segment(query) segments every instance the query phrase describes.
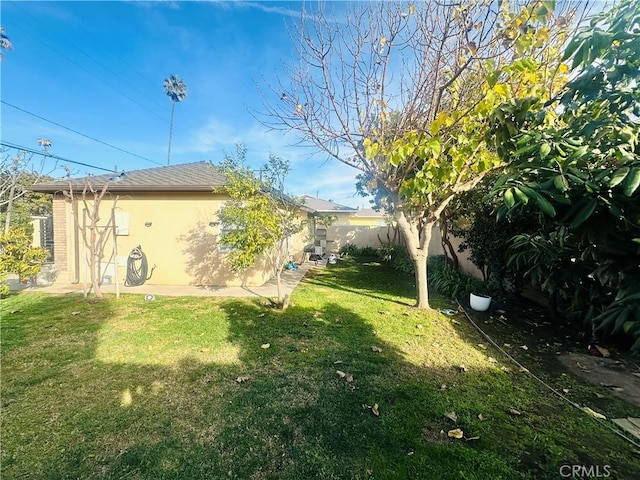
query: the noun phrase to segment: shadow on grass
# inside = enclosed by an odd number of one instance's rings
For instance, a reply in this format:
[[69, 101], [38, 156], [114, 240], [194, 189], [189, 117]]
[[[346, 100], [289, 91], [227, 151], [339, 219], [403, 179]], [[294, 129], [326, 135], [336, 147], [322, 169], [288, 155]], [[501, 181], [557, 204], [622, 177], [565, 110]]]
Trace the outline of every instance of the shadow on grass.
[[[96, 305], [62, 297], [38, 297], [29, 301], [12, 300], [10, 308], [19, 310], [7, 323], [17, 326], [5, 355], [3, 343], [3, 422], [2, 478], [143, 478], [192, 479], [413, 478], [558, 478], [558, 467], [565, 462], [604, 462], [609, 452], [604, 448], [600, 458], [581, 457], [580, 427], [571, 422], [564, 431], [552, 423], [568, 413], [564, 406], [542, 398], [534, 386], [519, 383], [496, 368], [470, 368], [464, 373], [455, 365], [448, 367], [414, 361], [410, 348], [431, 348], [431, 339], [416, 334], [416, 317], [382, 316], [395, 329], [408, 329], [406, 342], [383, 341], [379, 329], [386, 325], [363, 315], [358, 295], [348, 295], [346, 304], [334, 302], [313, 290], [317, 277], [294, 298], [299, 305], [282, 312], [269, 310], [252, 300], [160, 299], [151, 303], [132, 297], [119, 304], [110, 300]], [[95, 358], [101, 332], [114, 316], [130, 315], [130, 325], [120, 323], [117, 327], [144, 343], [145, 333], [136, 328], [136, 319], [158, 314], [164, 319], [184, 319], [190, 332], [166, 332], [168, 350], [174, 342], [185, 341], [187, 334], [198, 337], [197, 328], [218, 322], [225, 323], [227, 341], [237, 347], [237, 359], [227, 364], [198, 361], [200, 350], [166, 365], [153, 364], [154, 350], [149, 350], [148, 362], [110, 362]], [[479, 436], [480, 440], [451, 440], [440, 432], [459, 427], [467, 437]], [[638, 463], [614, 467], [627, 479], [638, 473]], [[420, 317], [423, 332], [435, 325], [435, 317]], [[573, 448], [563, 450], [545, 439], [552, 435]], [[477, 344], [474, 335], [461, 327], [460, 335]], [[165, 323], [144, 327], [164, 333]], [[517, 407], [526, 413], [516, 418], [508, 409]], [[336, 275], [344, 283], [340, 270], [326, 270], [325, 275]], [[456, 411], [457, 423], [444, 416]], [[379, 416], [373, 415], [372, 405], [378, 404]], [[380, 271], [377, 282], [389, 273]]]

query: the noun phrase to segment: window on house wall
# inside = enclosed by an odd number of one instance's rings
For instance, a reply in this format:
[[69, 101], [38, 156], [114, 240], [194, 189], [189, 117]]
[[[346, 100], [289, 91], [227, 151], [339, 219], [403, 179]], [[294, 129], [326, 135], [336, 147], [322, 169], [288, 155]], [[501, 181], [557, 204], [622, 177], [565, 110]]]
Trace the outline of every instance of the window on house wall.
[[130, 219], [129, 212], [123, 211], [116, 211], [115, 213], [116, 235], [121, 236], [125, 236], [129, 235], [129, 227]]

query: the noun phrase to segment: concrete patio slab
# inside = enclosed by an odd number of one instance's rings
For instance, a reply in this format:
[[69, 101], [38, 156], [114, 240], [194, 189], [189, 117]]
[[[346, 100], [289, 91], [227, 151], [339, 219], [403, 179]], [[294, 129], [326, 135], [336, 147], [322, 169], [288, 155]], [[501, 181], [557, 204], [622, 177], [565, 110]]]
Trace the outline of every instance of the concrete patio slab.
[[[133, 287], [126, 287], [121, 280], [120, 289], [120, 294], [133, 294], [177, 297], [188, 296], [211, 297], [252, 297], [277, 298], [277, 287], [275, 278], [270, 280], [261, 286], [249, 287], [239, 286], [235, 287], [213, 286], [179, 285], [161, 285], [145, 284]], [[310, 269], [326, 267], [327, 259], [319, 262], [306, 262], [298, 266], [298, 270], [286, 270], [282, 272], [281, 285], [283, 295], [290, 295], [305, 275]], [[83, 293], [84, 287], [82, 282], [77, 284], [65, 284], [55, 283], [47, 287], [32, 286], [24, 289], [23, 292], [34, 292], [56, 294], [64, 294]], [[116, 294], [116, 284], [102, 286], [103, 293]]]

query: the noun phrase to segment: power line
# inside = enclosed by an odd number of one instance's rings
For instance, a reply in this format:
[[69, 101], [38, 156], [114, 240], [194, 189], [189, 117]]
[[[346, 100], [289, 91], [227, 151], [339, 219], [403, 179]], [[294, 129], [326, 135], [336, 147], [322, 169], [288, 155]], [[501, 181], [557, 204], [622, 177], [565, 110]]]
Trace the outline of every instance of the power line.
[[[94, 73], [59, 50], [55, 48], [43, 40], [25, 25], [21, 25], [22, 28], [30, 32], [32, 37], [38, 42], [68, 61], [71, 64], [95, 78], [112, 89], [117, 93], [151, 114], [164, 122], [165, 119], [156, 112], [125, 93], [122, 89], [115, 86], [100, 75]], [[66, 39], [56, 34], [57, 38], [65, 42], [72, 48], [87, 58], [92, 62], [105, 70], [118, 80], [123, 82], [127, 86], [151, 101], [157, 106], [162, 107], [161, 103], [156, 100], [138, 88], [131, 82], [126, 79], [85, 51], [77, 46], [73, 40]], [[30, 18], [31, 22], [41, 26], [40, 32], [47, 32], [49, 28], [17, 2], [11, 2]], [[106, 51], [121, 62], [129, 65], [128, 71], [132, 71], [155, 88], [156, 84], [127, 62], [125, 58], [113, 55], [112, 51]], [[200, 127], [191, 122], [188, 117], [180, 122], [193, 128], [200, 129]], [[138, 157], [158, 165], [165, 165], [148, 159], [143, 157]], [[213, 140], [217, 144], [214, 137], [207, 133], [203, 133], [206, 137]], [[90, 32], [80, 24], [81, 29], [88, 33]], [[131, 154], [135, 156], [139, 155]]]
[[[94, 73], [72, 59], [40, 38], [35, 35], [31, 35], [35, 40], [51, 50], [69, 62], [112, 89], [117, 93], [164, 122], [164, 119], [157, 113], [151, 110], [130, 96], [125, 93], [120, 89], [109, 82], [101, 76]], [[22, 7], [18, 6], [28, 16], [36, 23], [42, 25], [37, 19], [30, 14]], [[74, 48], [86, 56], [88, 55], [76, 47]], [[42, 31], [47, 31], [45, 26]], [[94, 59], [95, 63], [101, 64]], [[106, 70], [112, 73], [109, 69]], [[59, 35], [58, 38], [62, 38]]]
[[0, 145], [10, 148], [13, 148], [30, 153], [41, 155], [62, 161], [87, 167], [112, 173], [118, 173], [117, 171], [85, 163], [72, 160], [55, 155], [45, 152], [35, 150], [31, 148], [11, 143], [10, 142], [0, 141]]
[[162, 166], [164, 164], [150, 159], [133, 153], [121, 148], [82, 133], [53, 121], [33, 113], [22, 108], [7, 102], [3, 100], [0, 100], [1, 103], [25, 113], [42, 120], [91, 140], [100, 143], [109, 147], [133, 156], [158, 165]]

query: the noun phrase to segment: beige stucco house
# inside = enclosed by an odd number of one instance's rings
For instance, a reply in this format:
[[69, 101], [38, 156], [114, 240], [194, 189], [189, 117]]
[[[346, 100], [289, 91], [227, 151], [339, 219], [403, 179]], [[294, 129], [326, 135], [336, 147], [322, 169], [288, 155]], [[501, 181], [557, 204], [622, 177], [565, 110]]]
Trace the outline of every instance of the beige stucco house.
[[[255, 266], [240, 273], [234, 273], [228, 267], [226, 261], [228, 249], [218, 241], [224, 225], [220, 224], [216, 213], [229, 197], [221, 193], [213, 193], [214, 187], [224, 187], [226, 180], [221, 170], [206, 161], [133, 171], [120, 175], [105, 175], [37, 184], [32, 187], [34, 191], [53, 194], [54, 263], [58, 273], [57, 282], [80, 283], [86, 274], [85, 249], [81, 233], [83, 222], [81, 193], [87, 181], [98, 190], [108, 183], [107, 193], [100, 205], [100, 221], [98, 230], [107, 232], [101, 264], [103, 279], [114, 281], [116, 276], [123, 283], [127, 272], [127, 263], [130, 252], [139, 245], [146, 257], [150, 270], [155, 266], [147, 283], [165, 285], [197, 285], [258, 286], [269, 280], [273, 272], [266, 259], [259, 259]], [[289, 240], [289, 253], [295, 259], [301, 259], [307, 232]], [[115, 201], [115, 236], [110, 220]], [[78, 222], [73, 218], [75, 205], [80, 213]], [[67, 193], [71, 187], [75, 193], [72, 200]], [[302, 208], [300, 215], [306, 219], [308, 212]]]

